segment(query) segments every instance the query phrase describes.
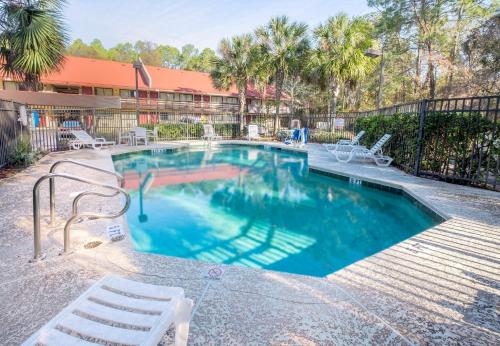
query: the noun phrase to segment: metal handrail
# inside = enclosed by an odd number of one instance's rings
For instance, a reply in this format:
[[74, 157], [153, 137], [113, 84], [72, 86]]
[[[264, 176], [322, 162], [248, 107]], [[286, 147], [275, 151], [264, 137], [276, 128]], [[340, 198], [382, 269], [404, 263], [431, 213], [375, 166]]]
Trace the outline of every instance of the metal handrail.
[[[96, 219], [101, 218], [109, 219], [110, 218], [115, 218], [124, 214], [130, 206], [130, 196], [127, 191], [120, 187], [104, 184], [88, 179], [72, 175], [61, 173], [48, 173], [38, 179], [33, 188], [33, 212], [34, 234], [34, 261], [38, 260], [42, 258], [40, 228], [40, 194], [39, 189], [42, 182], [48, 179], [54, 180], [52, 179], [59, 177], [81, 182], [100, 187], [116, 191], [115, 197], [118, 193], [122, 193], [126, 199], [124, 207], [118, 212], [114, 214], [97, 214], [89, 213], [73, 214], [67, 221], [64, 228], [64, 251], [65, 253], [69, 252], [70, 246], [70, 227], [73, 222], [80, 217], [92, 217]], [[88, 194], [84, 192], [78, 195], [75, 199], [79, 199], [73, 204], [77, 206], [78, 202], [83, 196]], [[113, 197], [110, 195], [106, 195], [106, 197]]]
[[[121, 174], [108, 170], [88, 164], [81, 162], [69, 159], [64, 159], [56, 162], [50, 167], [49, 173], [54, 173], [57, 167], [63, 164], [68, 164], [68, 163], [84, 167], [98, 171], [104, 173], [115, 176], [118, 180], [120, 184], [120, 187], [123, 187], [124, 182], [124, 178]], [[52, 225], [55, 221], [55, 184], [54, 179], [50, 179], [49, 183], [50, 205], [50, 222]]]
[[90, 191], [85, 191], [80, 193], [79, 193], [74, 199], [72, 203], [72, 215], [74, 215], [78, 214], [78, 203], [83, 197], [92, 195], [93, 196], [104, 197], [108, 198], [110, 197], [114, 197], [120, 194], [119, 190], [114, 192], [115, 193], [110, 194], [106, 194], [98, 192]]

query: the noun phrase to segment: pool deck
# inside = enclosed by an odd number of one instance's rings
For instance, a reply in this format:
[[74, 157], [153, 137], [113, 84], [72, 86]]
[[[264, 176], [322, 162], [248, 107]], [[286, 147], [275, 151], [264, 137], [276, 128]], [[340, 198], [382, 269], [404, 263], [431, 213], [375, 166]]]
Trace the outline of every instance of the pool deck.
[[[48, 226], [48, 196], [46, 187], [42, 189], [42, 242], [46, 259], [36, 263], [28, 263], [33, 251], [32, 206], [32, 188], [35, 181], [49, 170], [50, 164], [60, 159], [70, 158], [113, 170], [111, 154], [142, 149], [120, 146], [110, 150], [84, 150], [49, 154], [37, 164], [14, 176], [0, 181], [0, 345], [18, 345], [38, 329], [103, 275], [111, 274], [151, 283], [184, 287], [187, 296], [195, 301], [190, 330], [189, 345], [358, 345], [457, 344], [492, 345], [500, 343], [500, 193], [424, 179], [405, 174], [394, 168], [381, 168], [371, 164], [340, 164], [321, 145], [309, 144], [306, 149], [309, 157], [309, 166], [334, 173], [401, 188], [446, 218], [445, 222], [323, 278], [304, 276], [233, 266], [221, 266], [224, 271], [221, 279], [211, 279], [206, 275], [212, 265], [198, 261], [134, 252], [128, 237], [116, 243], [110, 243], [105, 236], [105, 225], [120, 222], [126, 227], [126, 219], [88, 221], [75, 225], [72, 230], [72, 240], [75, 250], [71, 255], [57, 256], [62, 244], [62, 227], [70, 212], [70, 201], [76, 192], [86, 189], [84, 185], [62, 180], [56, 184], [58, 218], [55, 226]], [[68, 165], [60, 170], [116, 185], [115, 179], [89, 170]], [[118, 199], [106, 203], [90, 199], [85, 210], [111, 210], [119, 205]], [[151, 147], [177, 147], [200, 142], [171, 142]], [[104, 244], [92, 249], [84, 249], [83, 244], [99, 239]], [[161, 342], [167, 344], [171, 341], [172, 329]]]

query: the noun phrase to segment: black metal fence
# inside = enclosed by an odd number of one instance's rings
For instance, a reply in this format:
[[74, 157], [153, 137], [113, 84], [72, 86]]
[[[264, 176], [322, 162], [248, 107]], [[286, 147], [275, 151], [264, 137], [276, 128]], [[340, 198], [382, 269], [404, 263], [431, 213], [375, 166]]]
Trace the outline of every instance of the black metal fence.
[[0, 100], [0, 168], [7, 164], [9, 157], [17, 142], [21, 137], [23, 133], [23, 125], [18, 121], [19, 115], [19, 107], [20, 105], [11, 101]]
[[419, 176], [428, 177], [455, 183], [477, 186], [500, 191], [500, 185], [498, 181], [500, 158], [500, 139], [498, 121], [499, 105], [499, 96], [427, 100], [366, 112], [354, 113], [357, 117], [355, 130], [366, 130], [365, 143], [373, 143], [385, 133], [394, 135], [387, 147], [387, 154], [393, 157], [395, 165], [407, 172]]
[[232, 112], [196, 110], [141, 110], [139, 117], [134, 110], [115, 109], [49, 108], [30, 106], [31, 138], [33, 147], [40, 150], [51, 151], [67, 149], [71, 129], [83, 129], [95, 136], [118, 141], [121, 133], [127, 131], [136, 126], [158, 129], [159, 140], [183, 140], [198, 139], [202, 136], [204, 123], [212, 123], [217, 134], [227, 139], [242, 138], [248, 124], [257, 124], [262, 137], [275, 138], [275, 129], [279, 139], [285, 130], [297, 125], [309, 128], [309, 141], [318, 143], [329, 142], [333, 143], [342, 138], [351, 138], [362, 129], [367, 132], [361, 143], [369, 147], [387, 132], [393, 136], [384, 149], [385, 153], [394, 158], [394, 165], [411, 174], [496, 190], [500, 189], [498, 180], [500, 159], [500, 145], [498, 120], [499, 96], [426, 100], [365, 112], [338, 113], [335, 117], [329, 115], [315, 114], [300, 115], [264, 113], [245, 113], [241, 132], [239, 115]]
[[239, 114], [227, 113], [208, 114], [191, 112], [171, 111], [141, 111], [138, 116], [134, 110], [112, 109], [56, 108], [29, 106], [33, 124], [31, 132], [32, 144], [34, 148], [44, 151], [56, 151], [68, 149], [68, 142], [72, 139], [71, 130], [84, 130], [95, 137], [100, 137], [118, 142], [121, 134], [126, 132], [138, 126], [150, 129], [157, 128], [159, 141], [174, 140], [185, 140], [200, 139], [203, 133], [203, 123], [212, 123], [217, 134], [227, 139], [240, 138], [240, 131]]

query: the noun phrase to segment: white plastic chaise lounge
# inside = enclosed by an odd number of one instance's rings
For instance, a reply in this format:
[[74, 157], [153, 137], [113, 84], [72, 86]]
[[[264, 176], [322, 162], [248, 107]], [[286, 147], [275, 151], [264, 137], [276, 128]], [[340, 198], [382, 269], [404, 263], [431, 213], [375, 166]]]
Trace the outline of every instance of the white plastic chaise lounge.
[[145, 345], [157, 345], [161, 340], [171, 325], [175, 326], [175, 346], [186, 346], [189, 329], [189, 322], [193, 301], [184, 297], [184, 292], [182, 288], [153, 285], [111, 276], [107, 276], [94, 284], [76, 300], [64, 309], [43, 327], [21, 345], [30, 346], [39, 344], [65, 346], [80, 345], [84, 346], [108, 344]]
[[362, 160], [373, 160], [376, 164], [378, 166], [386, 167], [390, 165], [393, 159], [388, 156], [383, 155], [382, 147], [388, 142], [391, 137], [392, 136], [388, 134], [386, 134], [378, 140], [370, 149], [359, 147], [354, 147], [349, 151], [338, 150], [331, 152], [336, 156], [337, 161], [345, 163], [349, 162], [355, 159]]
[[252, 139], [256, 139], [256, 140], [260, 139], [259, 130], [258, 125], [252, 124], [250, 125], [248, 125], [248, 140], [251, 141]]
[[94, 138], [89, 135], [86, 131], [82, 130], [70, 130], [71, 133], [76, 139], [70, 141], [69, 144], [71, 148], [75, 149], [79, 149], [83, 147], [90, 146], [94, 149], [101, 148], [108, 145], [115, 145], [115, 141], [108, 141], [104, 138]]
[[364, 135], [366, 132], [362, 130], [353, 138], [351, 140], [343, 139], [340, 140], [336, 143], [326, 143], [322, 145], [329, 151], [344, 150], [342, 149], [349, 150], [350, 150], [350, 146], [351, 147], [359, 146], [359, 143], [361, 139]]
[[215, 131], [212, 125], [210, 124], [204, 124], [203, 127], [203, 132], [202, 139], [209, 141], [214, 140], [218, 140], [222, 139], [222, 137], [218, 135], [216, 135]]

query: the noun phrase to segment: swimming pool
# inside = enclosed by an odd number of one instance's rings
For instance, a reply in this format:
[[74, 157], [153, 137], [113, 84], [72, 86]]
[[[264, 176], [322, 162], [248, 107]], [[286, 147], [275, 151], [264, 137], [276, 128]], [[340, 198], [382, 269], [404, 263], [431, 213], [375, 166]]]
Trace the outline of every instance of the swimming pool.
[[137, 153], [118, 155], [113, 158], [116, 170], [124, 175], [126, 189], [131, 193], [132, 203], [127, 215], [134, 248], [139, 251], [218, 263], [230, 264], [317, 276], [324, 276], [408, 238], [442, 221], [438, 216], [399, 190], [389, 191], [373, 185], [367, 186], [355, 181], [332, 177], [308, 170], [307, 155], [258, 146], [221, 146], [210, 149], [195, 149], [160, 152], [145, 151]]

